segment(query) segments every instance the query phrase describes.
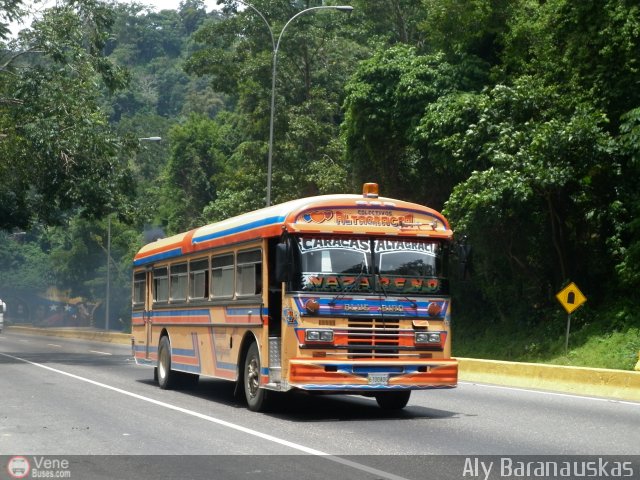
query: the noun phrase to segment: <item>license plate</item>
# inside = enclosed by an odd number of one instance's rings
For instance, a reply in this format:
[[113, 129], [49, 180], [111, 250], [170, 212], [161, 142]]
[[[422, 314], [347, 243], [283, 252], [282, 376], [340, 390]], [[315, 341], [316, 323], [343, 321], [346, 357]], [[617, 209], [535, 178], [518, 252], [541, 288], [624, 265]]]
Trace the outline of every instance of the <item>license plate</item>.
[[371, 385], [388, 385], [389, 376], [388, 374], [374, 373], [369, 373], [368, 376], [368, 384]]

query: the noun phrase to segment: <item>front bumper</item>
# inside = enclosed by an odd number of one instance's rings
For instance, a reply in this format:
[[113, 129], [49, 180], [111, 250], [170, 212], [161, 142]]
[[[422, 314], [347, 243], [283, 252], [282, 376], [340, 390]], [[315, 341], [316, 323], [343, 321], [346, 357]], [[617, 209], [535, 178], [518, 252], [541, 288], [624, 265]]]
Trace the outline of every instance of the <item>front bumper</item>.
[[384, 390], [413, 390], [439, 388], [452, 388], [457, 385], [458, 369], [458, 362], [454, 360], [431, 360], [426, 361], [386, 360], [382, 361], [370, 360], [347, 361], [318, 359], [303, 359], [299, 358], [290, 360], [288, 386], [305, 390], [322, 391], [331, 391], [368, 392]]

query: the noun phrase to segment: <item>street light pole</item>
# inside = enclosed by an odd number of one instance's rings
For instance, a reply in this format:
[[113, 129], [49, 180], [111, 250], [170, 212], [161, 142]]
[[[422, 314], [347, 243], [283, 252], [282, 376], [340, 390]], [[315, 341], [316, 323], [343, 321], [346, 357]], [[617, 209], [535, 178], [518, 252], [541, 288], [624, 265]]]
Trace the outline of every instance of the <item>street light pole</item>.
[[109, 331], [109, 323], [110, 313], [109, 309], [110, 305], [110, 270], [111, 248], [111, 212], [108, 216], [107, 244], [107, 278], [106, 291], [105, 314], [105, 330]]
[[[105, 330], [109, 331], [110, 309], [110, 274], [111, 252], [111, 218], [112, 214], [110, 212], [108, 216], [107, 237], [107, 261], [106, 284], [105, 314]], [[161, 141], [163, 137], [156, 136], [148, 137], [138, 138], [138, 141]]]
[[266, 25], [271, 37], [272, 45], [272, 88], [271, 95], [270, 118], [268, 154], [267, 177], [267, 183], [266, 206], [271, 206], [272, 161], [273, 151], [275, 105], [276, 75], [277, 55], [282, 37], [288, 25], [299, 16], [312, 11], [331, 9], [349, 13], [353, 10], [353, 6], [323, 6], [311, 7], [301, 11], [296, 14], [288, 20], [280, 32], [276, 43], [272, 28], [262, 13], [252, 5], [242, 0], [235, 0], [250, 8], [260, 16]]

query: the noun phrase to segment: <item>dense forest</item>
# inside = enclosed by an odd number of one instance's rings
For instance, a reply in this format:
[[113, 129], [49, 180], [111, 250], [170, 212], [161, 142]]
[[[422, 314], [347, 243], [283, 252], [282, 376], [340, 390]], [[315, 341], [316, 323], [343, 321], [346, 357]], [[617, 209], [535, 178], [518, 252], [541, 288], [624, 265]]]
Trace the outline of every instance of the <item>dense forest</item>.
[[[351, 4], [351, 14], [331, 8], [306, 13], [289, 24], [278, 45], [273, 153], [272, 204], [307, 195], [360, 191], [363, 181], [378, 182], [383, 195], [425, 204], [445, 211], [459, 240], [454, 249], [471, 248], [470, 262], [464, 265], [452, 257], [455, 355], [631, 368], [640, 349], [640, 63], [640, 6], [636, 0], [256, 0], [245, 2], [218, 0], [218, 8], [208, 11], [202, 0], [184, 0], [178, 9], [157, 12], [141, 4], [122, 4], [92, 0], [63, 0], [39, 13], [16, 37], [9, 33], [8, 22], [31, 18], [22, 0], [0, 0], [0, 291], [6, 302], [56, 288], [68, 306], [81, 303], [88, 325], [104, 327], [108, 250], [111, 293], [110, 327], [126, 329], [130, 316], [130, 262], [135, 251], [148, 240], [265, 206], [274, 41], [288, 20], [304, 9], [322, 5]], [[564, 353], [565, 314], [554, 296], [569, 281], [576, 282], [589, 301], [573, 315], [571, 351]], [[10, 318], [42, 323], [36, 312], [9, 310]]]

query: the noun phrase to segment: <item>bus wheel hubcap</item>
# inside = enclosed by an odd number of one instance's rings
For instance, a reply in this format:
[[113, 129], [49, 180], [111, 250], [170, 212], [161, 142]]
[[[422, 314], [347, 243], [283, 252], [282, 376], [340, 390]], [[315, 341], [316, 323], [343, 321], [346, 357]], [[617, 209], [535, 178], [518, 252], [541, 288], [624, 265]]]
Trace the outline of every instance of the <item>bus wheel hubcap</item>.
[[253, 398], [257, 394], [258, 390], [259, 380], [259, 368], [257, 360], [254, 358], [252, 358], [248, 365], [247, 380], [247, 386], [250, 394]]

